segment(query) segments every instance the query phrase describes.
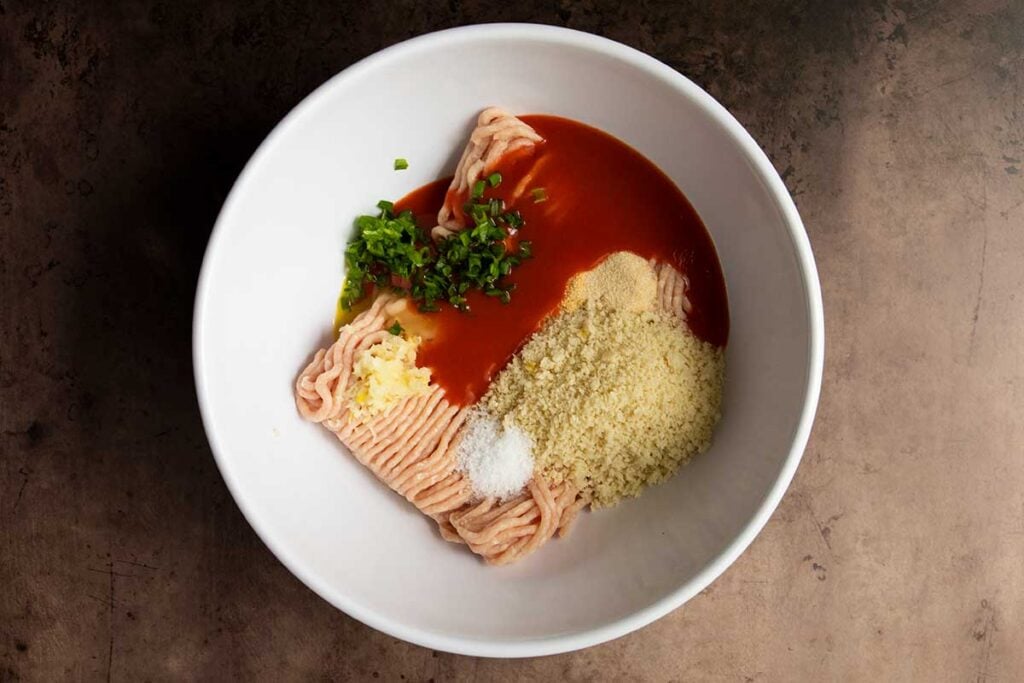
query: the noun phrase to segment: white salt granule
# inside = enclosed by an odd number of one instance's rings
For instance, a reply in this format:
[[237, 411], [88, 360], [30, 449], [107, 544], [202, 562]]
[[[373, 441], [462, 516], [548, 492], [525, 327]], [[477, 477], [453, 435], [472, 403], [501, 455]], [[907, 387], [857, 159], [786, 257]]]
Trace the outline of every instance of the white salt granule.
[[531, 439], [514, 424], [502, 429], [498, 421], [483, 411], [474, 411], [469, 418], [468, 423], [457, 449], [459, 469], [466, 474], [476, 495], [482, 497], [510, 498], [521, 492], [533, 475], [534, 464]]

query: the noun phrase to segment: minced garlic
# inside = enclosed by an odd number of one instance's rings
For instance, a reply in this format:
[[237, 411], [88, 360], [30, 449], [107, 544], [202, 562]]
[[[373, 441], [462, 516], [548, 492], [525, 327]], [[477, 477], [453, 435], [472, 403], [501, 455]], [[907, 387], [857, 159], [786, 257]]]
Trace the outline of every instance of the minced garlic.
[[356, 354], [353, 371], [354, 382], [350, 390], [350, 419], [360, 422], [393, 408], [406, 398], [426, 393], [430, 382], [430, 369], [416, 367], [416, 353], [420, 338], [413, 336], [407, 338], [402, 335], [388, 335], [385, 339]]

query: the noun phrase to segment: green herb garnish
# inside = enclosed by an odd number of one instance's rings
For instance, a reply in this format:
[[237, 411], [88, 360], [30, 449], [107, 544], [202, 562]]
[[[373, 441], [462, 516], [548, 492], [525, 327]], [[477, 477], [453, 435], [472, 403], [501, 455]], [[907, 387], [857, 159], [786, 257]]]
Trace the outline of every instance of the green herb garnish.
[[388, 332], [393, 335], [396, 336], [400, 335], [403, 331], [403, 329], [397, 320], [392, 326], [388, 328]]
[[548, 198], [545, 188], [536, 188], [531, 190], [531, 194], [535, 203], [540, 203], [547, 200]]
[[[378, 201], [379, 215], [361, 215], [356, 221], [356, 237], [345, 250], [347, 273], [341, 296], [342, 309], [348, 310], [368, 293], [370, 287], [387, 288], [416, 302], [421, 312], [439, 311], [439, 302], [444, 301], [461, 310], [468, 310], [466, 293], [477, 289], [508, 304], [514, 285], [503, 280], [532, 253], [529, 241], [521, 241], [510, 252], [504, 241], [525, 224], [518, 211], [505, 211], [504, 202], [498, 198], [483, 198], [486, 185], [496, 186], [491, 173], [486, 183], [482, 179], [474, 184], [472, 201], [462, 207], [473, 225], [438, 242], [432, 240], [417, 226], [412, 211], [395, 212], [394, 203], [384, 200]], [[388, 330], [394, 335], [402, 332], [397, 322]]]
[[408, 161], [404, 158], [395, 158], [393, 166], [394, 170], [404, 170], [408, 168]]
[[524, 223], [520, 213], [516, 210], [503, 214], [502, 218], [509, 226], [512, 230], [518, 230]]
[[487, 180], [491, 188], [497, 187], [501, 183], [502, 179], [502, 175], [498, 172], [494, 172], [488, 176]]

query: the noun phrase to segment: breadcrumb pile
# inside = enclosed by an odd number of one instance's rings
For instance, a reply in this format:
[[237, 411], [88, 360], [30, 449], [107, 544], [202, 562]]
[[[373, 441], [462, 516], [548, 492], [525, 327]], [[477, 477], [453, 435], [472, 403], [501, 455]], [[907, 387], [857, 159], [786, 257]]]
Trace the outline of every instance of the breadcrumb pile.
[[[683, 323], [656, 308], [654, 295], [643, 295], [646, 274], [639, 274], [641, 296], [624, 299], [616, 291], [630, 288], [619, 277], [639, 261], [649, 270], [651, 265], [630, 253], [630, 259], [607, 260], [590, 273], [585, 296], [574, 295], [571, 284], [563, 310], [549, 319], [495, 379], [482, 401], [490, 414], [525, 431], [533, 441], [536, 467], [552, 484], [568, 479], [596, 508], [609, 506], [671, 476], [682, 463], [708, 447], [720, 410], [724, 365], [724, 350], [695, 337]], [[636, 299], [644, 300], [646, 310], [635, 310]]]

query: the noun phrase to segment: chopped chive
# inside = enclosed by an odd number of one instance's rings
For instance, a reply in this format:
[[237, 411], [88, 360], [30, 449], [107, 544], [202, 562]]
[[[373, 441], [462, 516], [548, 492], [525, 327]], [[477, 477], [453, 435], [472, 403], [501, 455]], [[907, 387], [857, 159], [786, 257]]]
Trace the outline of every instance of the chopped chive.
[[497, 187], [501, 183], [502, 179], [502, 175], [498, 172], [494, 172], [488, 176], [487, 180], [491, 187]]
[[548, 198], [545, 188], [536, 188], [531, 190], [531, 194], [534, 200], [534, 203], [539, 203], [547, 200]]
[[404, 158], [396, 158], [394, 161], [394, 170], [404, 170], [408, 168], [408, 161]]
[[388, 332], [393, 335], [397, 336], [401, 334], [403, 329], [397, 319], [392, 326], [388, 328]]
[[485, 188], [485, 183], [483, 180], [479, 180], [474, 183], [472, 190], [472, 198], [477, 199], [481, 198], [484, 192]]
[[[469, 311], [467, 293], [476, 290], [509, 302], [513, 286], [505, 281], [531, 252], [529, 242], [523, 241], [509, 250], [503, 242], [524, 223], [518, 211], [506, 211], [501, 198], [480, 199], [468, 202], [465, 213], [474, 220], [467, 228], [438, 242], [433, 241], [417, 223], [411, 210], [397, 210], [393, 202], [385, 200], [376, 203], [380, 214], [359, 216], [355, 221], [357, 237], [345, 247], [346, 279], [340, 299], [340, 306], [346, 311], [376, 288], [409, 297], [424, 312], [436, 311], [445, 303], [461, 311]], [[482, 193], [491, 181], [489, 177], [474, 184], [472, 191]], [[402, 334], [401, 325], [393, 320], [393, 325], [388, 329], [391, 334]]]

